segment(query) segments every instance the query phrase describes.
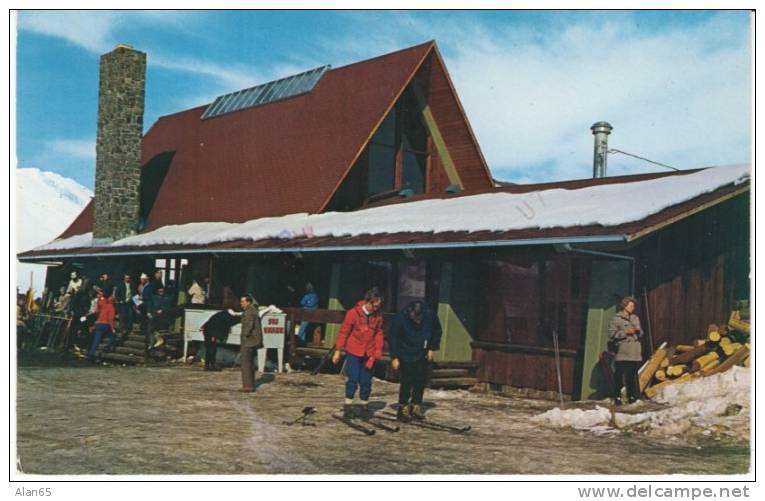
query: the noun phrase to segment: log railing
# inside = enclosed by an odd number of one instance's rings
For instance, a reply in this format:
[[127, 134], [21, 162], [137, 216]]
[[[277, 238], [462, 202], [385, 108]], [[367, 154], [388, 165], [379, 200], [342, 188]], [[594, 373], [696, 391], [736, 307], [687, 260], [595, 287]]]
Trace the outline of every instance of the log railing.
[[[505, 343], [481, 341], [473, 341], [470, 346], [475, 349], [503, 351], [513, 353], [525, 353], [529, 354], [555, 356], [555, 350], [550, 347], [528, 345], [509, 343]], [[562, 357], [576, 358], [579, 354], [578, 350], [561, 348], [559, 352]]]

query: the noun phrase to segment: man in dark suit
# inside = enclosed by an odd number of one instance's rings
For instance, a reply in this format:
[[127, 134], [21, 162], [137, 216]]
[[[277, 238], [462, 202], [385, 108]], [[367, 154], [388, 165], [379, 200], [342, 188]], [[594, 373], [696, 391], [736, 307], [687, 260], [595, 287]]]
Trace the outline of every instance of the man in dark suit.
[[137, 293], [136, 287], [129, 274], [125, 274], [122, 283], [115, 287], [114, 292], [114, 296], [118, 309], [120, 324], [120, 330], [127, 335], [132, 329], [134, 314], [134, 304], [132, 299]]
[[205, 371], [220, 371], [215, 362], [216, 361], [217, 345], [221, 343], [225, 343], [231, 327], [241, 321], [241, 314], [237, 314], [232, 310], [223, 310], [212, 315], [201, 327], [204, 336], [205, 348]]
[[258, 311], [258, 306], [253, 297], [249, 295], [240, 298], [240, 305], [243, 311], [241, 325], [240, 352], [240, 363], [242, 375], [242, 387], [239, 391], [248, 393], [254, 391], [254, 379], [253, 356], [256, 349], [262, 345], [262, 329], [261, 322]]

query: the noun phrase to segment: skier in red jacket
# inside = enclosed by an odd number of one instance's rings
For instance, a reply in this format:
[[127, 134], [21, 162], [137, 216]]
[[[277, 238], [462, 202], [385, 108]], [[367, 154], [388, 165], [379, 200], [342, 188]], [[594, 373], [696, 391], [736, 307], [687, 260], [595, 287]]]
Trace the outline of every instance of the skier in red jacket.
[[372, 376], [372, 371], [375, 360], [382, 356], [384, 340], [382, 327], [383, 319], [380, 310], [383, 303], [383, 298], [378, 288], [375, 287], [366, 292], [365, 297], [347, 312], [336, 341], [332, 362], [337, 365], [341, 358], [341, 351], [346, 353], [346, 371], [347, 379], [345, 392], [344, 415], [348, 417], [353, 417], [353, 401], [358, 387], [361, 403], [361, 412], [362, 418], [368, 416], [368, 402], [371, 394]]

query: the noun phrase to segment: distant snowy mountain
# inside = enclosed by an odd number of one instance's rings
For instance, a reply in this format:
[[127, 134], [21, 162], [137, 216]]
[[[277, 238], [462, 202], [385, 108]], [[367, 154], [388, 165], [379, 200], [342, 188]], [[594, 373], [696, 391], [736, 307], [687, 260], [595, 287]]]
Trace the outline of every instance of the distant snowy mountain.
[[[15, 170], [16, 180], [16, 252], [22, 252], [51, 241], [59, 235], [68, 227], [87, 204], [93, 195], [92, 191], [73, 180], [52, 172], [42, 171], [36, 168], [19, 168]], [[33, 286], [39, 296], [42, 292], [44, 280], [45, 266], [17, 263], [17, 285], [22, 292], [29, 288], [30, 272], [34, 273]]]

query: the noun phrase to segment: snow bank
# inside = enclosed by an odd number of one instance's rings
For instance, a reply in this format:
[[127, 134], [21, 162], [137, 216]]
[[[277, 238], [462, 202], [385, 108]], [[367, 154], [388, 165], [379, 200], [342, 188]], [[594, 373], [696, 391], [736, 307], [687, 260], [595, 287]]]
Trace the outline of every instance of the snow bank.
[[[566, 427], [598, 433], [623, 431], [642, 432], [657, 436], [671, 437], [686, 433], [708, 435], [714, 434], [744, 439], [749, 439], [750, 389], [750, 370], [742, 367], [734, 367], [726, 372], [664, 387], [653, 401], [664, 404], [665, 408], [637, 413], [616, 412], [614, 416], [615, 428], [611, 426], [611, 412], [607, 407], [598, 406], [591, 410], [574, 409], [562, 410], [556, 408], [531, 418], [534, 422], [555, 427]], [[642, 405], [637, 403], [636, 410]]]
[[[236, 240], [257, 240], [275, 238], [314, 237], [335, 237], [402, 232], [508, 231], [535, 228], [569, 227], [592, 225], [612, 226], [643, 219], [664, 209], [733, 183], [737, 184], [749, 179], [749, 165], [732, 166], [709, 168], [692, 174], [628, 183], [594, 186], [571, 190], [553, 189], [521, 194], [493, 193], [445, 199], [426, 200], [349, 212], [334, 212], [312, 215], [304, 213], [252, 220], [244, 223], [215, 222], [165, 226], [154, 231], [116, 241], [111, 246], [200, 245]], [[60, 249], [69, 242], [50, 243], [45, 249]]]
[[532, 418], [532, 421], [550, 425], [556, 427], [569, 427], [584, 430], [600, 429], [607, 425], [611, 417], [609, 409], [601, 406], [596, 406], [596, 408], [591, 410], [574, 409], [564, 410], [556, 408], [539, 415]]

